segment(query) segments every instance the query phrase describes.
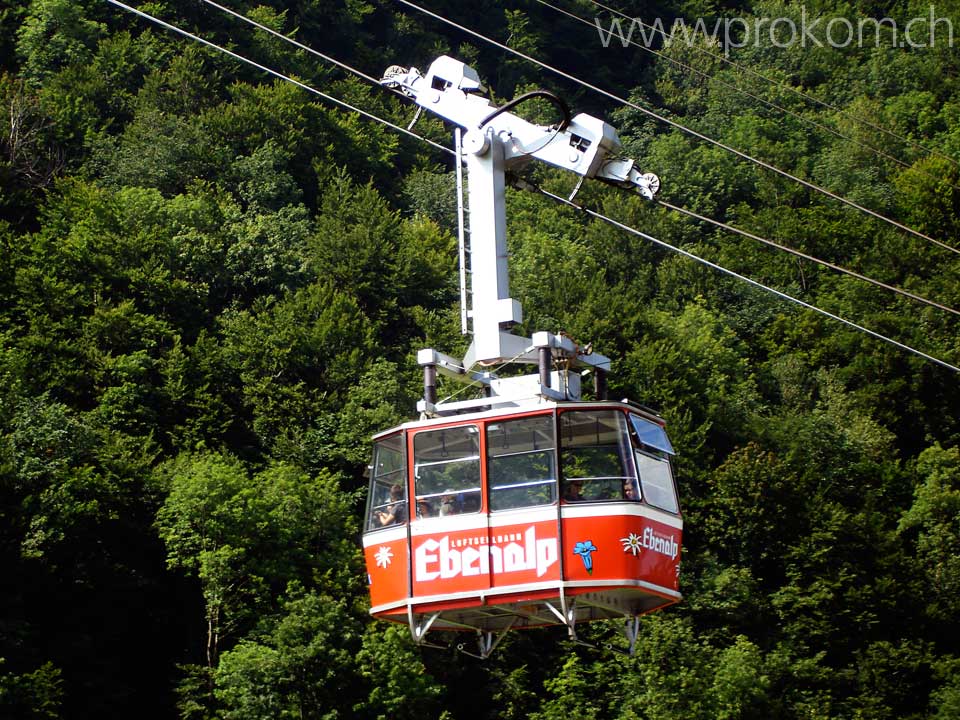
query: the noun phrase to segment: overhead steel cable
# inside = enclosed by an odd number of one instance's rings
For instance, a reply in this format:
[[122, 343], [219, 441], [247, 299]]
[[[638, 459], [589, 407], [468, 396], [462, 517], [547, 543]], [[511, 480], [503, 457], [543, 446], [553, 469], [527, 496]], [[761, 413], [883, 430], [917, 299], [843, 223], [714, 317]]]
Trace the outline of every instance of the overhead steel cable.
[[[808, 94], [792, 86], [780, 82], [750, 68], [734, 61], [722, 54], [712, 52], [707, 49], [691, 45], [690, 47], [697, 52], [713, 58], [775, 86], [792, 93], [807, 101], [833, 111], [860, 124], [871, 128], [909, 145], [930, 155], [937, 156], [960, 168], [960, 162], [951, 157], [883, 127], [832, 104]], [[597, 0], [585, 0], [591, 4], [632, 22], [636, 21], [640, 25], [661, 34], [666, 40], [671, 38], [663, 28], [645, 23], [638, 17], [632, 17]]]
[[741, 158], [851, 207], [914, 236], [941, 247], [956, 254], [960, 254], [960, 249], [929, 236], [809, 181], [796, 176], [773, 165], [679, 123], [618, 95], [590, 83], [472, 29], [429, 10], [409, 0], [395, 0], [399, 3], [517, 56], [553, 73], [624, 105], [635, 109], [673, 128], [724, 150]]
[[960, 316], [960, 311], [908, 291], [816, 257], [728, 224], [661, 200], [654, 200], [661, 206], [672, 211], [677, 212], [727, 231], [762, 243], [785, 252], [844, 274], [927, 305]]
[[771, 293], [783, 299], [813, 311], [850, 327], [950, 370], [960, 373], [960, 368], [947, 362], [835, 314], [745, 276], [673, 245], [600, 213], [579, 205], [565, 197], [552, 193], [536, 186], [530, 185], [533, 190], [561, 204], [566, 205], [596, 219], [684, 256], [744, 282]]
[[[830, 126], [810, 118], [717, 77], [703, 70], [696, 68], [665, 53], [628, 38], [622, 38], [628, 44], [671, 63], [684, 70], [698, 75], [722, 87], [747, 97], [772, 109], [788, 115], [805, 124], [844, 140], [902, 167], [916, 171], [939, 182], [944, 182], [959, 191], [960, 186], [930, 173], [867, 143], [849, 136]], [[597, 25], [589, 20], [555, 5], [547, 0], [533, 0], [557, 13], [596, 29]]]
[[[803, 307], [835, 320], [864, 333], [955, 372], [960, 372], [960, 368], [844, 318], [737, 273], [687, 251], [676, 247], [645, 233], [599, 213], [582, 207], [567, 199], [531, 185], [531, 189], [555, 201], [576, 209], [590, 216], [687, 257]], [[112, 4], [177, 33], [260, 69], [275, 77], [290, 82], [338, 105], [357, 112], [364, 117], [379, 123], [395, 131], [422, 141], [447, 153], [456, 156], [454, 151], [373, 114], [354, 108], [349, 104], [320, 92], [290, 77], [254, 62], [234, 52], [116, 0], [106, 0]]]
[[382, 85], [379, 79], [369, 75], [338, 60], [314, 49], [257, 21], [220, 4], [212, 0], [201, 0], [205, 3], [272, 35], [293, 45], [325, 61], [337, 66], [367, 81], [381, 89], [386, 90], [405, 100], [410, 99], [401, 92], [392, 88]]
[[351, 104], [327, 94], [291, 77], [274, 70], [192, 33], [123, 3], [118, 0], [107, 0], [107, 2], [130, 12], [172, 31], [232, 57], [240, 61], [277, 78], [291, 83], [334, 104], [372, 120], [385, 124], [406, 135], [428, 143], [433, 146], [446, 152], [453, 152], [442, 145], [380, 118]]
[[[947, 312], [960, 315], [959, 311], [942, 304], [843, 267], [727, 224], [664, 201], [656, 201], [664, 207], [739, 235], [749, 238], [823, 266]], [[376, 79], [341, 61], [313, 49], [260, 23], [221, 5], [213, 0], [202, 0], [208, 4], [298, 47], [320, 58], [381, 87], [383, 87]], [[497, 114], [507, 111], [511, 104], [526, 98], [529, 94], [516, 99], [493, 112]], [[565, 116], [569, 117], [570, 111], [562, 101], [554, 97], [561, 104]], [[402, 99], [409, 100], [408, 96], [394, 90]], [[550, 7], [555, 7], [542, 0], [536, 0]]]

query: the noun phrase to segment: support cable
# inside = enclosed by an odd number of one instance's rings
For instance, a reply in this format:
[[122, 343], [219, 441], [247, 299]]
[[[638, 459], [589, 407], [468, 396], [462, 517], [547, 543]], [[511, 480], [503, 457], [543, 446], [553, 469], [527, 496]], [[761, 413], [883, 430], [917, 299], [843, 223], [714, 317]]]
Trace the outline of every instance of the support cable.
[[[928, 148], [908, 138], [847, 111], [826, 101], [821, 100], [794, 87], [780, 82], [746, 66], [736, 62], [722, 54], [712, 52], [708, 49], [690, 45], [692, 49], [727, 64], [732, 67], [751, 75], [781, 89], [792, 93], [807, 101], [833, 111], [856, 122], [871, 128], [909, 145], [930, 155], [934, 155], [946, 160], [955, 166], [960, 166], [957, 160], [934, 149]], [[661, 34], [666, 40], [671, 38], [661, 27], [642, 22], [639, 17], [632, 17], [597, 0], [586, 0], [594, 5], [631, 22], [635, 21], [642, 26]]]
[[891, 338], [771, 287], [712, 262], [602, 214], [579, 205], [568, 199], [532, 185], [531, 189], [559, 203], [575, 209], [589, 216], [668, 249], [695, 261], [775, 295], [783, 299], [818, 313], [901, 349], [960, 374], [960, 368]]
[[203, 2], [253, 26], [293, 45], [323, 60], [339, 67], [369, 82], [380, 89], [385, 90], [409, 102], [410, 98], [398, 90], [383, 85], [380, 80], [346, 64], [332, 57], [314, 49], [255, 20], [222, 5], [212, 0], [202, 0]]
[[504, 50], [553, 73], [624, 105], [635, 109], [671, 127], [722, 149], [755, 164], [860, 211], [914, 236], [939, 246], [956, 254], [960, 254], [960, 250], [942, 241], [933, 238], [807, 180], [802, 179], [767, 162], [753, 157], [746, 153], [681, 124], [616, 94], [603, 89], [496, 40], [488, 37], [479, 32], [420, 6], [410, 0], [395, 0], [399, 3]]
[[679, 213], [722, 229], [754, 240], [809, 261], [842, 273], [914, 300], [953, 314], [960, 315], [960, 311], [934, 301], [851, 270], [765, 238], [733, 226], [661, 200], [654, 200], [660, 205], [665, 208]]
[[309, 86], [304, 83], [265, 66], [205, 39], [123, 3], [118, 0], [107, 0], [107, 2], [137, 15], [163, 27], [225, 54], [277, 78], [291, 83], [334, 104], [374, 121], [382, 123], [405, 135], [421, 140], [445, 152], [452, 153], [450, 149], [446, 147], [356, 107], [348, 103]]
[[[846, 135], [835, 128], [805, 116], [706, 72], [630, 38], [621, 38], [624, 42], [671, 63], [684, 70], [698, 75], [730, 91], [740, 94], [779, 112], [786, 114], [805, 124], [835, 136], [873, 153], [879, 157], [908, 169], [911, 169], [939, 182], [944, 182], [960, 192], [960, 187], [921, 168], [916, 167], [905, 161], [867, 143]], [[596, 24], [576, 14], [557, 6], [546, 0], [533, 0], [539, 4], [567, 17], [593, 28], [599, 28]]]
[[[566, 205], [613, 226], [647, 240], [777, 296], [849, 326], [857, 330], [950, 370], [960, 373], [960, 368], [860, 325], [742, 275], [597, 212], [580, 206], [570, 200], [530, 184], [529, 188], [561, 204]], [[454, 156], [454, 151], [373, 114], [358, 109], [340, 100], [312, 88], [299, 81], [264, 66], [191, 33], [116, 0], [107, 0], [107, 2], [186, 37], [230, 56], [280, 79], [290, 82], [335, 104], [358, 113], [368, 119], [384, 125], [395, 131], [422, 141]]]
[[[726, 230], [760, 242], [802, 258], [883, 288], [920, 302], [954, 314], [960, 315], [959, 311], [944, 305], [837, 265], [713, 219], [663, 201], [657, 201], [664, 207]], [[313, 54], [318, 57], [379, 86], [383, 87], [376, 79], [343, 62], [312, 49], [270, 28], [229, 9], [212, 0], [202, 0], [208, 4], [224, 11], [229, 14]], [[565, 102], [554, 94], [543, 91], [535, 91], [518, 97], [494, 111], [481, 122], [481, 127], [493, 118], [532, 97], [546, 97], [560, 109], [564, 117], [564, 124], [568, 123], [571, 113]], [[566, 14], [570, 14], [542, 0], [537, 1]], [[402, 99], [409, 100], [407, 96], [395, 91]]]

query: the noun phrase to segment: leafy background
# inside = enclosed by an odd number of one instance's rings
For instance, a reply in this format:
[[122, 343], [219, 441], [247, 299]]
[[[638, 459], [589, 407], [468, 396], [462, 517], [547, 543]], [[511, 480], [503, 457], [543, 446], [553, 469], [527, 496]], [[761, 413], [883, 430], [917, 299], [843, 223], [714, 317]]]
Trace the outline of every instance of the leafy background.
[[[453, 650], [413, 649], [406, 630], [369, 621], [358, 539], [369, 435], [409, 416], [420, 388], [414, 353], [424, 345], [460, 351], [451, 170], [448, 157], [97, 0], [0, 1], [0, 179], [0, 714], [5, 717], [360, 718], [955, 718], [960, 716], [960, 382], [955, 374], [528, 193], [509, 193], [513, 294], [524, 301], [528, 329], [562, 330], [614, 358], [611, 392], [660, 409], [672, 430], [686, 519], [681, 605], [643, 619], [635, 657], [570, 645], [561, 630], [511, 634], [485, 664]], [[657, 55], [601, 43], [595, 31], [534, 2], [464, 4], [434, 0], [429, 8], [951, 244], [960, 231], [960, 56], [953, 47], [779, 48], [768, 42], [734, 51], [731, 66], [681, 43], [664, 44]], [[664, 180], [663, 198], [957, 308], [960, 304], [958, 257], [808, 191], [388, 0], [231, 2], [232, 8], [377, 77], [392, 62], [422, 68], [443, 52], [473, 63], [500, 100], [543, 86], [617, 126], [629, 153]], [[683, 218], [612, 188], [588, 187], [583, 202], [626, 223], [956, 364], [960, 358], [956, 317]], [[157, 1], [139, 7], [401, 125], [409, 122], [412, 107], [203, 3]], [[644, 18], [798, 17], [793, 3], [691, 1], [643, 3]], [[823, 17], [925, 18], [930, 7], [917, 2], [816, 2], [805, 11]], [[534, 168], [532, 180], [566, 194], [574, 183], [558, 172]], [[587, 640], [623, 646], [614, 624], [584, 628]], [[446, 144], [449, 130], [425, 117], [416, 130]], [[564, 1], [565, 8], [591, 20], [599, 11], [587, 0]], [[733, 85], [791, 111], [790, 115], [730, 90]], [[956, 2], [935, 6], [960, 31]]]

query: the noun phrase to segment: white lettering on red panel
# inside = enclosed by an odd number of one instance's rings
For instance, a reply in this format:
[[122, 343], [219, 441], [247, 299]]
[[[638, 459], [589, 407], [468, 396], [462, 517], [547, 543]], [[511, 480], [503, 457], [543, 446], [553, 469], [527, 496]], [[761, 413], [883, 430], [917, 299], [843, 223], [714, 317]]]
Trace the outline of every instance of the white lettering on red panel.
[[415, 549], [414, 557], [415, 580], [424, 581], [453, 578], [460, 576], [474, 576], [491, 572], [498, 574], [522, 571], [536, 570], [537, 577], [542, 577], [558, 559], [557, 538], [537, 538], [535, 528], [530, 525], [522, 535], [522, 545], [520, 532], [492, 538], [493, 542], [488, 542], [486, 538], [477, 538], [476, 544], [457, 540], [452, 547], [449, 535], [438, 539], [427, 539]]
[[629, 552], [637, 557], [645, 548], [667, 556], [675, 560], [679, 553], [679, 547], [673, 535], [664, 535], [649, 527], [645, 527], [641, 535], [630, 533], [627, 537], [619, 539], [623, 545], [624, 552]]

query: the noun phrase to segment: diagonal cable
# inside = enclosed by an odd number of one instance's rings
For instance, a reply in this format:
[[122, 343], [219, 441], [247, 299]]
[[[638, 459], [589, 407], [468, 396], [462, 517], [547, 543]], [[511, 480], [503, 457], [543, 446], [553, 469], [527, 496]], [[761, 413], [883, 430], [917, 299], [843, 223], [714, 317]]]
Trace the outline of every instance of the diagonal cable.
[[280, 79], [291, 83], [336, 105], [374, 121], [385, 124], [406, 135], [428, 143], [436, 148], [448, 152], [452, 152], [449, 148], [380, 118], [351, 104], [315, 89], [296, 79], [285, 75], [205, 39], [137, 9], [116, 0], [107, 0], [107, 2], [130, 12], [190, 39], [228, 55], [233, 58]]
[[783, 299], [818, 313], [850, 327], [950, 370], [960, 373], [960, 367], [951, 364], [847, 319], [768, 286], [666, 242], [607, 216], [579, 205], [568, 199], [532, 185], [533, 190], [561, 204], [566, 205], [596, 219], [684, 256], [744, 282], [771, 293]]
[[728, 224], [661, 200], [655, 200], [659, 205], [697, 220], [762, 243], [788, 253], [887, 290], [922, 303], [956, 315], [960, 315], [960, 311], [908, 291], [816, 257]]
[[[788, 115], [803, 123], [851, 143], [904, 168], [911, 169], [939, 182], [944, 182], [960, 192], [960, 187], [921, 168], [907, 162], [867, 143], [847, 135], [832, 127], [787, 108], [709, 73], [692, 66], [667, 54], [630, 39], [626, 38], [626, 43], [675, 65], [684, 70], [698, 75], [721, 87], [749, 98], [770, 108]], [[593, 28], [597, 28], [596, 24], [576, 14], [557, 6], [546, 0], [533, 0], [536, 2], [560, 14]]]
[[524, 59], [540, 67], [624, 105], [635, 109], [673, 128], [713, 145], [815, 191], [849, 206], [914, 236], [939, 246], [956, 254], [960, 254], [960, 250], [944, 242], [931, 237], [811, 182], [803, 179], [762, 160], [755, 158], [744, 152], [714, 139], [620, 96], [592, 84], [507, 45], [486, 36], [479, 32], [420, 6], [410, 0], [395, 0], [400, 3], [439, 21]]
[[257, 21], [220, 4], [212, 0], [202, 0], [203, 2], [272, 35], [293, 45], [323, 60], [339, 67], [369, 82], [380, 89], [386, 90], [406, 100], [410, 99], [399, 91], [381, 84], [380, 80], [346, 64], [328, 55], [314, 49]]
[[[960, 372], [960, 368], [818, 307], [763, 284], [689, 252], [676, 247], [632, 227], [596, 212], [579, 206], [567, 199], [531, 185], [530, 188], [560, 203], [581, 211], [590, 216], [666, 248], [789, 301], [842, 323], [882, 341], [956, 372]], [[338, 105], [355, 111], [368, 119], [382, 124], [405, 135], [418, 139], [454, 156], [454, 151], [373, 114], [358, 109], [338, 99], [320, 92], [296, 80], [264, 66], [202, 38], [116, 0], [106, 0], [112, 4], [177, 33], [228, 55], [278, 78], [292, 83]]]
[[[920, 302], [954, 314], [960, 315], [958, 311], [947, 306], [840, 266], [756, 235], [746, 231], [663, 201], [657, 201], [664, 207], [740, 235], [747, 237], [815, 263], [832, 269]], [[364, 79], [380, 87], [380, 83], [373, 77], [337, 59], [321, 53], [266, 26], [231, 10], [211, 0], [202, 1], [298, 47], [316, 56]], [[397, 91], [397, 95], [406, 100], [411, 99]]]
[[[712, 52], [708, 49], [691, 45], [692, 49], [727, 64], [732, 67], [758, 78], [783, 90], [788, 91], [807, 101], [833, 111], [858, 123], [876, 130], [928, 154], [938, 156], [956, 166], [960, 165], [955, 159], [934, 149], [928, 148], [917, 142], [847, 111], [826, 101], [821, 100], [794, 87], [780, 82], [761, 73], [745, 65], [736, 62], [722, 54]], [[670, 35], [660, 27], [643, 22], [639, 17], [632, 17], [597, 0], [586, 0], [594, 5], [631, 22], [635, 21], [643, 27], [659, 33], [666, 39], [671, 39]]]

